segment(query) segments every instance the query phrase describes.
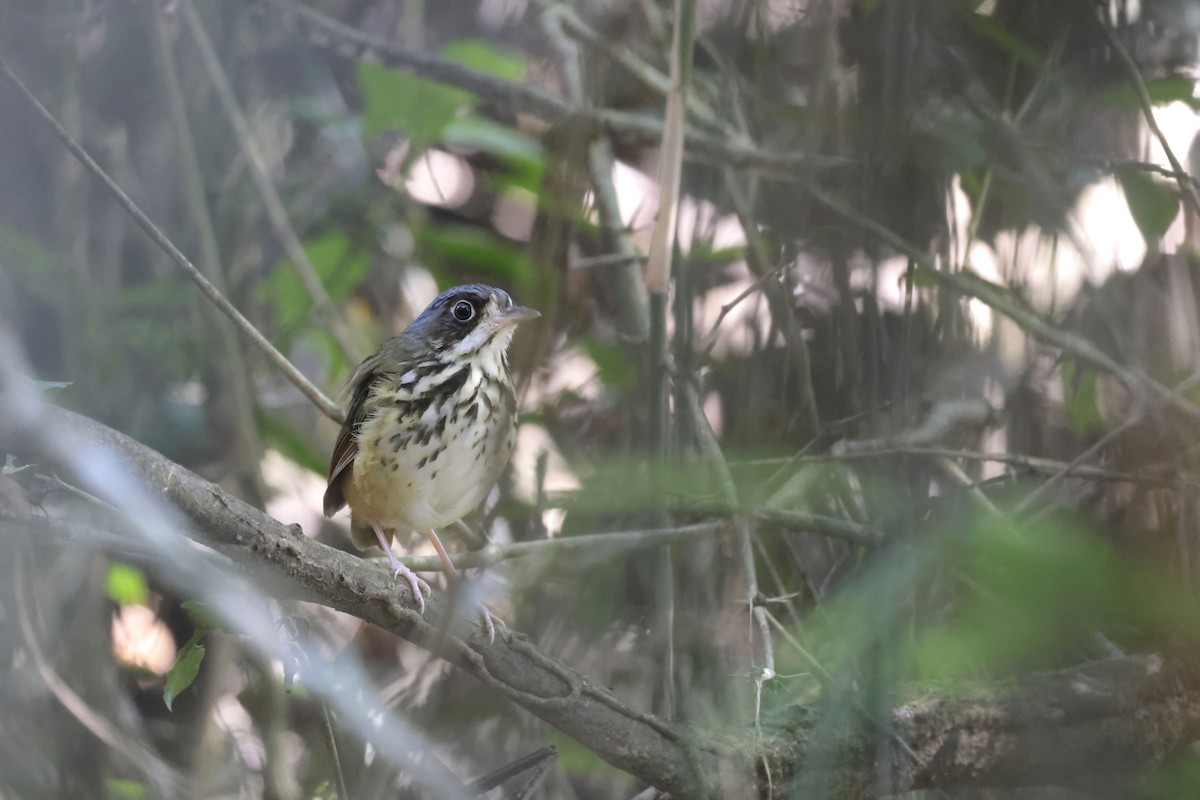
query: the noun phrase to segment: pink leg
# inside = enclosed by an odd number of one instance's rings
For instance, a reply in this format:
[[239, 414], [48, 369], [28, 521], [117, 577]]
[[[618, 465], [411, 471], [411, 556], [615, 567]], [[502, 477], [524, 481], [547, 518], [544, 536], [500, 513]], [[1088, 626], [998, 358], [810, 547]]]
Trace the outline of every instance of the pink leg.
[[420, 613], [424, 614], [425, 606], [425, 595], [430, 594], [431, 590], [428, 584], [407, 567], [401, 563], [393, 552], [387, 539], [382, 530], [376, 523], [372, 522], [371, 524], [380, 545], [389, 559], [389, 563], [393, 570], [393, 577], [403, 575], [410, 585], [415, 601], [418, 605]]
[[[428, 539], [436, 551], [446, 570], [449, 578], [455, 581], [459, 580], [460, 574], [442, 543], [434, 530], [430, 529], [427, 533]], [[481, 615], [484, 627], [488, 635], [489, 643], [494, 643], [497, 624], [502, 628], [507, 628], [502, 619], [495, 615], [484, 605], [481, 609]]]

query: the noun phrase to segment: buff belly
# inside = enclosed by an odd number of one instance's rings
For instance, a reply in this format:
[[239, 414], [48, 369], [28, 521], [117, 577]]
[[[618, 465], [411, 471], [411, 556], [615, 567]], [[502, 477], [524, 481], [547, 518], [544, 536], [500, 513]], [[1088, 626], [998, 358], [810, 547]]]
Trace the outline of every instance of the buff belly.
[[446, 411], [442, 435], [422, 438], [413, 432], [442, 422], [440, 404], [433, 404], [423, 412], [419, 427], [413, 419], [403, 417], [403, 409], [383, 407], [363, 423], [358, 435], [359, 450], [345, 487], [345, 497], [353, 513], [356, 545], [362, 547], [375, 543], [369, 526], [372, 522], [404, 541], [409, 533], [441, 529], [463, 518], [486, 499], [511, 451], [515, 432], [511, 420], [477, 410], [471, 415], [459, 405], [457, 412]]

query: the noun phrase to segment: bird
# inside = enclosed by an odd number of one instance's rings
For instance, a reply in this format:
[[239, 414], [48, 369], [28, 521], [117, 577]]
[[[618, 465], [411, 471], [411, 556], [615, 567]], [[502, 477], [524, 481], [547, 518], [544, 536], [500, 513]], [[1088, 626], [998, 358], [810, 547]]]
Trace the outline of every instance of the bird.
[[[394, 577], [404, 576], [422, 615], [430, 586], [397, 558], [391, 547], [393, 538], [425, 534], [452, 580], [459, 574], [436, 532], [464, 518], [486, 498], [508, 462], [516, 437], [516, 396], [508, 361], [508, 349], [517, 325], [541, 316], [537, 310], [515, 304], [505, 291], [483, 284], [455, 286], [439, 294], [402, 332], [388, 340], [354, 369], [347, 381], [348, 410], [331, 455], [323, 506], [326, 518], [348, 505], [351, 513], [351, 540], [360, 551], [377, 543], [387, 555]], [[483, 620], [490, 640], [494, 640], [494, 616], [484, 607]]]

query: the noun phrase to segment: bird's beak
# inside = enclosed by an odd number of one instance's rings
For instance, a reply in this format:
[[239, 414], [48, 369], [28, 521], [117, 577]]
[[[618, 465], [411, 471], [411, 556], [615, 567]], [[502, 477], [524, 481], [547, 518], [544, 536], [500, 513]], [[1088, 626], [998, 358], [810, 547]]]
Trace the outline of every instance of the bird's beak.
[[519, 323], [532, 320], [541, 317], [540, 312], [532, 308], [521, 306], [513, 306], [500, 313], [498, 322], [502, 325], [515, 325]]

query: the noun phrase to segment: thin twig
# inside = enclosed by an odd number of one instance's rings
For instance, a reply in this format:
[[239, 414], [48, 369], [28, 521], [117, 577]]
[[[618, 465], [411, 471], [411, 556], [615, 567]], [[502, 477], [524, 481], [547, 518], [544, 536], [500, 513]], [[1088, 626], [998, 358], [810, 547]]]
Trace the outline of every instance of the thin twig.
[[717, 343], [717, 331], [729, 313], [738, 305], [748, 297], [761, 289], [767, 281], [776, 279], [784, 273], [791, 265], [785, 262], [774, 269], [757, 276], [755, 280], [733, 299], [721, 307], [717, 318], [711, 328], [708, 335], [709, 340], [702, 353], [705, 358], [711, 353]]
[[1162, 148], [1171, 166], [1177, 185], [1194, 213], [1200, 214], [1200, 196], [1193, 181], [1183, 176], [1189, 175], [1174, 153], [1165, 135], [1157, 123], [1153, 108], [1153, 104], [1138, 66], [1110, 27], [1098, 18], [1095, 23], [1100, 26], [1110, 45], [1118, 56], [1137, 95], [1140, 107], [1148, 126]]
[[[537, 556], [546, 557], [589, 551], [606, 551], [614, 556], [628, 551], [667, 546], [677, 541], [716, 535], [728, 529], [728, 521], [721, 520], [691, 524], [677, 527], [580, 535], [511, 543], [506, 545], [489, 545], [479, 550], [450, 554], [454, 564], [461, 568], [485, 567], [507, 560]], [[443, 570], [442, 561], [437, 556], [399, 556], [401, 562], [415, 571], [430, 572]]]
[[1141, 421], [1145, 415], [1140, 403], [1131, 415], [1119, 425], [1107, 433], [1058, 471], [1042, 484], [1025, 496], [1012, 513], [1013, 519], [1020, 519], [1026, 516], [1046, 494], [1070, 474], [1071, 470], [1098, 454], [1131, 427]]
[[[555, 15], [560, 20], [559, 25], [564, 32], [597, 49], [619, 65], [646, 87], [665, 97], [671, 90], [671, 79], [639, 56], [629, 47], [595, 30], [570, 7], [563, 3], [546, 0], [534, 0], [549, 15]], [[694, 94], [690, 94], [684, 99], [687, 111], [710, 128], [719, 128], [720, 122], [717, 113], [706, 103]]]
[[338, 749], [331, 715], [327, 704], [322, 701], [318, 701], [322, 709], [324, 722], [324, 731], [334, 770], [338, 796], [338, 800], [350, 800], [350, 796], [346, 786], [344, 773]]
[[658, 212], [652, 229], [645, 275], [646, 290], [652, 295], [666, 293], [670, 278], [670, 270], [676, 239], [676, 225], [679, 207], [684, 145], [685, 112], [684, 104], [690, 78], [695, 0], [675, 0], [675, 15], [670, 68], [670, 88], [666, 95], [663, 132], [659, 156], [658, 195]]
[[197, 46], [202, 62], [216, 93], [219, 104], [232, 128], [253, 182], [263, 202], [267, 217], [313, 304], [317, 322], [328, 326], [334, 339], [349, 363], [355, 364], [358, 360], [349, 330], [334, 304], [292, 225], [279, 193], [266, 168], [247, 121], [228, 78], [213, 47], [211, 40], [191, 0], [186, 0], [182, 5], [183, 20]]
[[[734, 526], [738, 536], [739, 555], [745, 575], [748, 611], [752, 625], [750, 629], [750, 658], [756, 689], [756, 706], [755, 723], [757, 732], [760, 718], [757, 711], [761, 696], [763, 682], [775, 676], [774, 646], [765, 609], [755, 602], [759, 592], [750, 528], [745, 518], [739, 516], [734, 518]], [[737, 489], [714, 432], [706, 416], [693, 383], [685, 379], [682, 389], [687, 407], [683, 411], [689, 415], [693, 431], [699, 441], [701, 450], [716, 473], [725, 502], [736, 508], [739, 504]], [[757, 627], [763, 658], [761, 668], [755, 663], [753, 627]]]
[[312, 383], [243, 316], [187, 258], [114, 181], [66, 131], [11, 70], [5, 60], [0, 56], [0, 73], [15, 89], [28, 106], [32, 108], [59, 140], [84, 167], [101, 181], [122, 207], [154, 242], [185, 272], [207, 298], [232, 320], [239, 330], [307, 397], [328, 417], [337, 422], [344, 422], [344, 414], [341, 408]]
[[612, 284], [618, 299], [618, 319], [621, 333], [634, 342], [644, 342], [649, 334], [649, 303], [642, 275], [642, 264], [645, 258], [635, 244], [628, 230], [623, 226], [613, 180], [614, 159], [611, 144], [605, 137], [599, 137], [590, 145], [588, 155], [588, 167], [601, 226], [608, 241], [608, 245], [623, 262], [613, 267]]
[[1071, 462], [1016, 453], [967, 451], [947, 448], [917, 446], [854, 452], [835, 455], [829, 454], [782, 458], [756, 459], [740, 462], [746, 465], [788, 465], [806, 463], [827, 463], [872, 460], [908, 456], [940, 459], [949, 458], [977, 462], [991, 462], [1000, 463], [1015, 469], [1035, 473], [1054, 473], [1068, 467], [1070, 477], [1099, 482], [1128, 483], [1163, 488], [1177, 488], [1182, 487], [1200, 490], [1200, 483], [1173, 478], [1131, 474], [1085, 465], [1072, 466]]
[[889, 436], [868, 440], [840, 440], [831, 449], [831, 456], [837, 456], [936, 444], [952, 434], [965, 429], [980, 429], [993, 422], [997, 415], [986, 401], [975, 399], [941, 401], [935, 405], [925, 416], [921, 423], [915, 427]]
[[618, 253], [603, 254], [595, 256], [585, 256], [573, 259], [568, 264], [568, 269], [575, 270], [598, 268], [618, 267], [630, 264], [639, 265], [644, 262], [646, 257], [640, 253]]
[[727, 188], [740, 224], [747, 238], [748, 246], [746, 252], [747, 263], [753, 273], [763, 281], [762, 287], [772, 317], [785, 339], [792, 367], [800, 384], [800, 412], [805, 422], [805, 435], [814, 439], [821, 429], [812, 377], [811, 360], [807, 343], [795, 315], [792, 299], [778, 280], [765, 277], [774, 272], [766, 243], [753, 219], [753, 204], [738, 185], [737, 176], [727, 169], [725, 176]]
[[544, 6], [541, 18], [542, 25], [551, 43], [558, 53], [568, 100], [574, 106], [583, 107], [589, 103], [584, 87], [582, 62], [576, 42], [568, 36], [564, 29], [564, 14], [559, 6]]

